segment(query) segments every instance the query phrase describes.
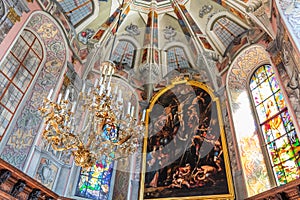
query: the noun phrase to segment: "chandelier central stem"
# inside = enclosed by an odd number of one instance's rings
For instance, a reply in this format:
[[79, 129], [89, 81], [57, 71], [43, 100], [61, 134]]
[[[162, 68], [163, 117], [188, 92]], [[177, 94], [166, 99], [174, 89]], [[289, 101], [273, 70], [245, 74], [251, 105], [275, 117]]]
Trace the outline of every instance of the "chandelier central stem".
[[[131, 102], [124, 103], [121, 89], [115, 84], [112, 89], [112, 80], [115, 69], [114, 63], [107, 61], [100, 64], [100, 77], [95, 80], [93, 87], [89, 87], [86, 93], [87, 84], [84, 83], [78, 98], [78, 102], [72, 102], [68, 100], [70, 90], [66, 90], [64, 99], [60, 93], [56, 101], [52, 100], [53, 89], [51, 89], [40, 110], [41, 113], [45, 120], [46, 127], [42, 135], [45, 140], [50, 143], [53, 149], [59, 151], [71, 151], [74, 157], [75, 164], [82, 167], [90, 167], [105, 155], [106, 159], [114, 160], [126, 157], [136, 151], [141, 140], [144, 134], [145, 111], [144, 110], [140, 121], [135, 117], [138, 110]], [[82, 125], [78, 126], [77, 122], [78, 118]], [[127, 103], [127, 109], [124, 108]]]

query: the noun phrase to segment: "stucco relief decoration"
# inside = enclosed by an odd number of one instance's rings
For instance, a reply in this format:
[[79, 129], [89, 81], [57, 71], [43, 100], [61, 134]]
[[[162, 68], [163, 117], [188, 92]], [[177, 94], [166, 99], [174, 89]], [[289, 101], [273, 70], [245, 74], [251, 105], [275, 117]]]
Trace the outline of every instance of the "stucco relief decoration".
[[150, 82], [154, 83], [155, 82], [159, 79], [159, 70], [160, 72], [158, 65], [152, 63], [152, 64], [147, 63], [145, 64], [144, 65], [140, 67], [140, 73], [142, 74], [142, 78], [147, 81], [146, 82], [146, 83]]
[[[59, 41], [51, 41], [47, 46], [50, 48], [48, 49], [52, 51], [50, 52], [56, 55], [54, 56], [59, 56], [60, 53], [62, 53], [60, 52], [64, 50], [64, 45]], [[58, 60], [57, 62], [59, 62]]]
[[[19, 120], [19, 125], [25, 128], [23, 129], [26, 130], [30, 130], [36, 126], [39, 125], [40, 121], [38, 120], [40, 115], [38, 111], [33, 108], [36, 106], [38, 106], [38, 104], [34, 104], [30, 106], [32, 107], [28, 107], [24, 108], [24, 118]], [[36, 103], [41, 100], [40, 96], [36, 96], [36, 95], [32, 97], [35, 99], [34, 103]], [[46, 93], [45, 94], [46, 96]]]
[[118, 166], [117, 167], [123, 171], [117, 169], [116, 174], [115, 183], [114, 188], [113, 199], [125, 199], [128, 193], [128, 188], [130, 181], [130, 173], [128, 173], [130, 170], [130, 163], [127, 161], [129, 160], [126, 160], [122, 162], [118, 162]]
[[254, 14], [255, 16], [260, 17], [261, 17], [266, 14], [265, 7], [264, 9], [263, 2], [260, 0], [255, 0], [249, 3], [247, 9], [246, 7], [246, 11]]
[[300, 9], [300, 1], [298, 0], [291, 1], [289, 0], [281, 0], [277, 2], [279, 2], [279, 5], [282, 11], [282, 14], [286, 17], [287, 23], [288, 23], [291, 30], [299, 40], [300, 36], [300, 13], [299, 15]]
[[175, 30], [172, 26], [168, 25], [170, 26], [166, 26], [163, 30], [164, 34], [164, 38], [171, 42], [172, 41], [174, 41], [176, 35], [176, 31]]
[[45, 186], [51, 189], [53, 185], [56, 175], [57, 175], [58, 167], [54, 165], [51, 161], [45, 158], [42, 158], [39, 165], [38, 169], [36, 173], [35, 178]]
[[58, 32], [58, 31], [54, 24], [48, 23], [44, 24], [36, 31], [41, 35], [42, 38], [49, 39], [54, 37]]
[[78, 41], [85, 45], [89, 43], [88, 42], [92, 37], [95, 33], [95, 31], [91, 29], [87, 29], [83, 31], [81, 31], [78, 35]]
[[202, 7], [199, 12], [199, 17], [202, 18], [207, 14], [211, 12], [213, 8], [213, 6], [211, 5], [206, 5], [202, 6]]
[[231, 166], [233, 171], [237, 171], [239, 170], [238, 168], [236, 152], [234, 148], [233, 139], [231, 130], [230, 126], [230, 122], [227, 111], [224, 111], [224, 113], [226, 113], [225, 117], [223, 117], [224, 121], [224, 126], [227, 140], [228, 150], [231, 160]]
[[[299, 73], [297, 69], [296, 70], [297, 67], [293, 61], [287, 53], [285, 48], [289, 48], [286, 45], [283, 49], [284, 54], [286, 53], [287, 54], [282, 56], [285, 58], [283, 60], [284, 66], [278, 66], [277, 68], [280, 75], [280, 77], [285, 88], [286, 93], [288, 96], [293, 108], [294, 112], [295, 112], [298, 123], [300, 123], [300, 98], [299, 100], [300, 94], [300, 82]], [[287, 70], [288, 69], [290, 73], [290, 75], [289, 76]]]
[[125, 31], [129, 33], [128, 34], [132, 36], [136, 36], [140, 35], [140, 30], [139, 30], [137, 25], [130, 23], [132, 24], [128, 25], [125, 27]]
[[10, 138], [10, 139], [7, 144], [13, 146], [18, 149], [22, 149], [30, 147], [33, 141], [33, 135], [32, 130], [31, 130], [27, 132], [21, 132], [21, 130], [17, 130]]
[[61, 66], [62, 66], [62, 62], [59, 60], [57, 59], [53, 59], [55, 60], [51, 60], [45, 63], [45, 72], [53, 75], [57, 75], [59, 71]]
[[247, 83], [247, 77], [253, 67], [257, 66], [261, 63], [265, 61], [265, 62], [270, 60], [262, 47], [255, 47], [245, 51], [242, 56], [241, 56], [236, 60], [234, 65], [232, 68], [232, 72], [228, 80], [229, 87], [237, 89], [240, 88], [244, 88]]
[[[28, 155], [39, 129], [42, 119], [37, 113], [33, 112], [38, 110], [42, 103], [41, 99], [46, 96], [50, 88], [54, 88], [58, 81], [59, 75], [65, 62], [66, 53], [64, 40], [62, 34], [59, 30], [58, 26], [47, 16], [41, 13], [35, 13], [31, 18], [27, 26], [31, 30], [39, 35], [45, 48], [44, 55], [43, 57], [46, 58], [45, 63], [37, 77], [32, 88], [31, 92], [28, 93], [28, 97], [23, 108], [21, 108], [19, 117], [17, 117], [16, 124], [10, 134], [10, 137], [1, 154], [1, 158], [16, 167], [22, 170], [25, 164]], [[55, 41], [55, 47], [53, 47], [53, 41]]]

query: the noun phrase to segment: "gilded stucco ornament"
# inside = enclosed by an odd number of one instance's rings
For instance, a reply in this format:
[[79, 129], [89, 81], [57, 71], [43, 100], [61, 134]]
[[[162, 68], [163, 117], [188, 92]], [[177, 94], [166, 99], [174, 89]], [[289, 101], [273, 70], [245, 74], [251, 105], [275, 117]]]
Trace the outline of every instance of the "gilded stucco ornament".
[[20, 16], [18, 15], [17, 14], [13, 7], [10, 7], [9, 10], [9, 12], [7, 16], [10, 21], [14, 24], [18, 21], [20, 21]]

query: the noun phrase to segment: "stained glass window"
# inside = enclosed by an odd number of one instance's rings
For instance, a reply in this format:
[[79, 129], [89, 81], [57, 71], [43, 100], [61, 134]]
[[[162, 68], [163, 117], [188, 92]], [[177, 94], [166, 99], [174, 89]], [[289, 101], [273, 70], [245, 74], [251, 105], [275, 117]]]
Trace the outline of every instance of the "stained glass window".
[[0, 130], [0, 135], [4, 134], [9, 125], [13, 115], [16, 111], [22, 99], [33, 79], [42, 61], [43, 57], [43, 50], [40, 42], [36, 36], [31, 32], [27, 30], [24, 30], [9, 53], [3, 61], [0, 66]]
[[245, 29], [230, 19], [226, 17], [221, 17], [223, 18], [220, 18], [215, 22], [213, 26], [213, 30], [216, 35], [223, 44], [225, 48], [229, 45], [234, 39], [245, 31]]
[[300, 145], [298, 137], [287, 107], [284, 97], [272, 68], [270, 65], [264, 65], [256, 70], [252, 76], [250, 82], [250, 88], [259, 120], [261, 130], [263, 134], [265, 143], [271, 162], [272, 167], [278, 184], [282, 185], [299, 178], [300, 174], [299, 168], [300, 164], [299, 155], [300, 157]]
[[78, 25], [79, 23], [91, 15], [93, 11], [93, 4], [92, 0], [62, 0], [64, 1], [59, 1], [59, 3], [62, 7], [64, 11], [64, 12], [69, 18], [71, 22], [74, 26]]
[[75, 194], [77, 196], [78, 196], [91, 199], [100, 200], [107, 200], [109, 196], [110, 184], [113, 168], [113, 162], [108, 161], [107, 159], [103, 159], [101, 163], [98, 163], [88, 169], [82, 169]]
[[[107, 200], [109, 197], [110, 185], [113, 169], [113, 163], [112, 159], [108, 159], [104, 154], [101, 158], [96, 164], [91, 167], [87, 168], [82, 168], [81, 171], [76, 190], [75, 195], [86, 198], [98, 200]], [[112, 126], [108, 124], [104, 125], [103, 138], [113, 141], [116, 137], [117, 133], [117, 129], [114, 125]], [[113, 156], [113, 151], [110, 156], [114, 157]]]
[[185, 53], [183, 49], [184, 48], [178, 47], [173, 47], [169, 49], [168, 49], [167, 53], [167, 57], [168, 71], [169, 72], [173, 70], [176, 70], [188, 68], [190, 67]]
[[110, 59], [111, 60], [116, 64], [118, 69], [120, 70], [133, 68], [134, 64], [135, 52], [136, 54], [135, 48], [133, 44], [127, 41], [120, 41], [116, 47]]

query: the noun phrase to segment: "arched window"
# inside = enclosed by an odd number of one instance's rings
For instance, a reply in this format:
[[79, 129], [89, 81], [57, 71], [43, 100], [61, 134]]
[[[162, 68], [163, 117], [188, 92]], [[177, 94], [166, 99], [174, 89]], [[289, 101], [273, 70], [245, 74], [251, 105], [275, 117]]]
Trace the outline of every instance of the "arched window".
[[272, 66], [268, 65], [263, 65], [257, 69], [251, 77], [250, 86], [251, 93], [258, 118], [265, 145], [268, 153], [275, 176], [278, 185], [282, 185], [299, 178], [300, 175], [299, 170], [300, 163], [299, 159], [300, 151], [300, 146], [298, 138], [284, 98], [279, 86], [278, 81], [275, 76]]
[[168, 68], [168, 72], [170, 72], [177, 69], [178, 70], [188, 68], [190, 68], [190, 66], [187, 58], [183, 48], [179, 47], [173, 47], [169, 49], [168, 48], [167, 55], [167, 60]]
[[36, 36], [31, 32], [27, 30], [24, 30], [9, 53], [3, 61], [0, 66], [0, 129], [0, 133], [1, 137], [4, 134], [10, 123], [12, 118], [32, 81], [43, 59], [43, 50], [40, 42]]
[[133, 44], [127, 41], [120, 41], [116, 47], [110, 59], [112, 61], [116, 64], [118, 69], [120, 70], [133, 68], [134, 66], [134, 61], [136, 52], [135, 48]]
[[226, 17], [221, 17], [214, 22], [213, 27], [213, 31], [218, 38], [224, 46], [226, 48], [229, 46], [234, 39], [245, 31], [245, 29], [230, 19]]
[[113, 170], [113, 163], [108, 161], [105, 159], [103, 159], [102, 163], [98, 163], [88, 169], [82, 169], [80, 175], [76, 190], [75, 195], [76, 196], [93, 199], [98, 200], [107, 200], [109, 196], [110, 186], [111, 179]]
[[61, 0], [63, 1], [59, 1], [59, 3], [63, 9], [64, 13], [68, 16], [70, 21], [75, 27], [81, 23], [79, 22], [81, 22], [88, 17], [93, 13], [93, 4], [92, 0]]

